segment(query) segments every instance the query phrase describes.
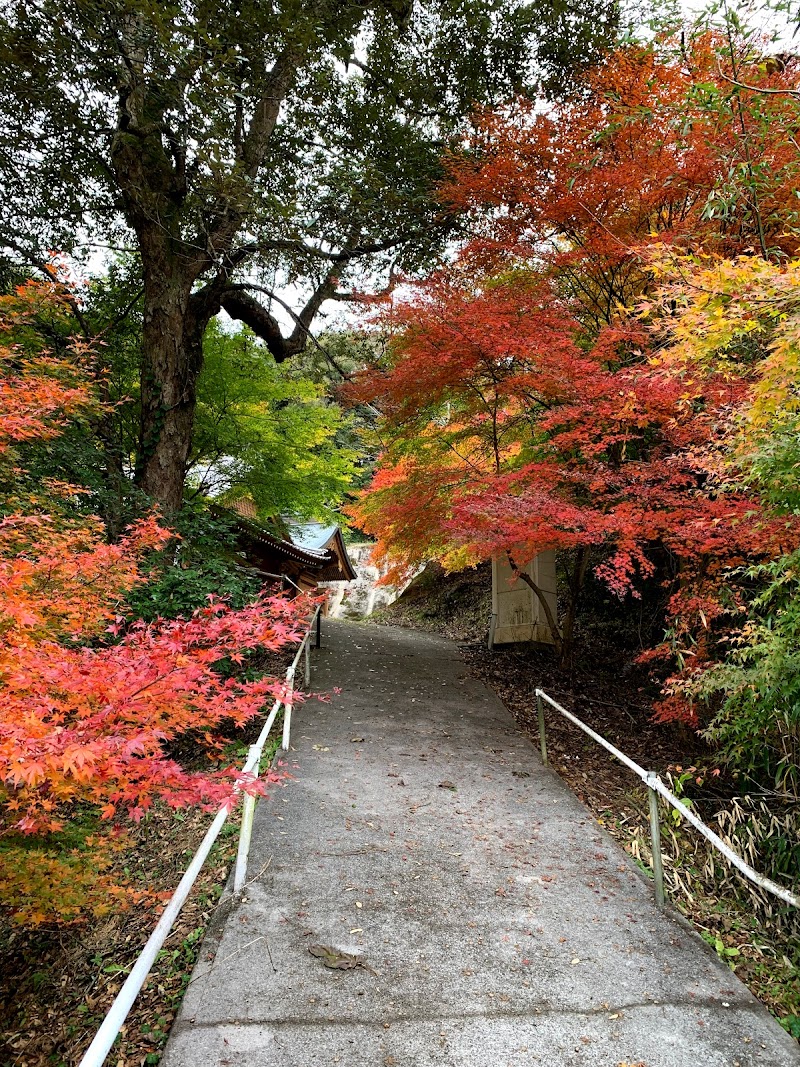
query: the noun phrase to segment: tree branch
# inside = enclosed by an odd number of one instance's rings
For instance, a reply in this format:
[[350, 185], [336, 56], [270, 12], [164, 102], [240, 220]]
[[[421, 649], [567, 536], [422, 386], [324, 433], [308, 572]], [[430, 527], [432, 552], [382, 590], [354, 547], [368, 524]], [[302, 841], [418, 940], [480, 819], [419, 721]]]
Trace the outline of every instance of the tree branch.
[[301, 59], [301, 53], [291, 46], [287, 46], [278, 56], [269, 74], [266, 86], [256, 106], [248, 129], [242, 142], [241, 157], [245, 172], [251, 179], [256, 177], [263, 162], [269, 141], [278, 119], [280, 108], [291, 86]]
[[221, 306], [231, 317], [246, 324], [258, 337], [262, 339], [277, 362], [282, 362], [290, 356], [286, 350], [287, 342], [282, 333], [277, 319], [257, 300], [242, 288], [230, 288], [225, 290], [221, 298]]
[[[306, 329], [307, 340], [310, 340], [317, 349], [345, 382], [351, 375], [343, 369], [333, 355], [321, 344], [316, 336], [310, 332], [310, 329]], [[299, 318], [291, 307], [273, 292], [259, 287], [259, 291], [263, 291], [269, 295], [271, 299], [278, 303], [299, 325]], [[332, 298], [337, 298], [335, 293]]]
[[296, 240], [284, 239], [270, 239], [253, 242], [232, 250], [226, 262], [232, 266], [236, 265], [249, 255], [269, 251], [280, 251], [293, 252], [333, 263], [345, 263], [362, 256], [388, 251], [408, 242], [420, 239], [425, 231], [401, 234], [380, 242], [372, 242], [360, 243], [334, 252]]
[[766, 95], [789, 95], [800, 99], [800, 89], [780, 88], [770, 88], [751, 85], [743, 82], [727, 75], [723, 72], [719, 59], [717, 59], [717, 68], [719, 76], [725, 81], [739, 88]]
[[[206, 227], [196, 237], [194, 243], [202, 248], [204, 252], [195, 260], [194, 269], [197, 275], [215, 263], [230, 266], [228, 261], [231, 257], [230, 246], [250, 208], [251, 183], [257, 177], [266, 155], [270, 139], [277, 123], [281, 107], [291, 87], [302, 57], [302, 52], [288, 44], [278, 56], [267, 76], [265, 88], [255, 106], [248, 128], [243, 137], [232, 177], [244, 180], [239, 187], [239, 195], [225, 196], [216, 204]], [[235, 262], [241, 262], [244, 256], [238, 255]]]
[[513, 558], [510, 550], [506, 550], [508, 561], [514, 575], [530, 587], [537, 597], [545, 615], [549, 628], [551, 632], [559, 659], [563, 656], [564, 644], [558, 624], [549, 604], [545, 593], [526, 571], [519, 569]]
[[[278, 363], [282, 362], [304, 350], [309, 339], [318, 347], [335, 366], [333, 359], [312, 335], [310, 330], [311, 324], [323, 302], [333, 296], [335, 287], [330, 273], [316, 288], [299, 314], [267, 288], [253, 283], [243, 283], [231, 286], [224, 291], [221, 300], [222, 306], [231, 316], [244, 322], [263, 340]], [[264, 293], [281, 306], [294, 320], [295, 326], [288, 338], [283, 336], [277, 319], [252, 296], [252, 292]], [[337, 366], [337, 371], [345, 376]]]

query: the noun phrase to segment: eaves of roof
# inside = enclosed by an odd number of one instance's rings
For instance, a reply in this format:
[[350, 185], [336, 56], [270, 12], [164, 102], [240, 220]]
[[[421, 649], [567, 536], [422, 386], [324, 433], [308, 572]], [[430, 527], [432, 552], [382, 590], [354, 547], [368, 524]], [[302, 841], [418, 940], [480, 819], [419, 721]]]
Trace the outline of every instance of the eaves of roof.
[[335, 560], [334, 553], [329, 550], [320, 550], [300, 547], [289, 541], [271, 534], [257, 523], [218, 505], [212, 505], [211, 510], [233, 520], [235, 527], [251, 541], [260, 544], [281, 556], [305, 565], [315, 570], [320, 570]]

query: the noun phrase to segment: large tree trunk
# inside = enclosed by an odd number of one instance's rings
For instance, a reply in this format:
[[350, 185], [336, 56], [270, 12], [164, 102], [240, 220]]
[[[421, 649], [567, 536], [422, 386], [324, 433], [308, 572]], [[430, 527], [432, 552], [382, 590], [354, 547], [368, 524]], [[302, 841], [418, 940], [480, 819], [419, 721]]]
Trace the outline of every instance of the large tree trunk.
[[[304, 53], [287, 44], [261, 79], [261, 89], [246, 131], [241, 131], [228, 181], [198, 218], [186, 207], [188, 194], [186, 156], [190, 141], [174, 123], [163, 87], [149, 78], [147, 62], [153, 42], [152, 30], [143, 13], [135, 11], [120, 22], [123, 63], [120, 69], [118, 122], [111, 148], [111, 161], [129, 224], [137, 234], [145, 285], [141, 377], [141, 431], [136, 473], [136, 482], [168, 512], [178, 511], [182, 503], [185, 473], [192, 440], [197, 382], [202, 366], [202, 340], [207, 323], [221, 308], [220, 300], [231, 270], [249, 255], [241, 250], [228, 258], [249, 211], [252, 185], [262, 167], [283, 101], [293, 82]], [[187, 230], [199, 225], [194, 236], [187, 239]], [[320, 302], [332, 287], [328, 281]], [[200, 291], [194, 285], [206, 278]]]
[[150, 276], [146, 280], [142, 346], [141, 397], [141, 429], [136, 481], [167, 513], [179, 510], [183, 500], [184, 481], [192, 438], [198, 377], [202, 367], [202, 336], [212, 314], [205, 308], [199, 310], [191, 291], [191, 281], [173, 272]]

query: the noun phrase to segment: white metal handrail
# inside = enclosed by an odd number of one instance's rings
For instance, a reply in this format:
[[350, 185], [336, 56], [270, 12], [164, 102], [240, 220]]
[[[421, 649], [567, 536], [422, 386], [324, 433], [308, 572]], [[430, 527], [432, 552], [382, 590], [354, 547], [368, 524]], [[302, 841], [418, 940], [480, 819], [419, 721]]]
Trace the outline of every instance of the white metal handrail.
[[[93, 1040], [80, 1062], [79, 1067], [102, 1067], [110, 1050], [197, 878], [204, 863], [232, 808], [227, 803], [220, 808], [188, 867], [122, 987], [115, 998]], [[240, 772], [242, 778], [254, 773], [257, 779], [264, 745], [282, 704], [286, 708], [282, 741], [282, 749], [288, 750], [294, 679], [299, 659], [304, 656], [304, 675], [306, 687], [310, 680], [310, 640], [313, 630], [316, 636], [316, 648], [320, 643], [321, 605], [318, 605], [291, 665], [286, 672], [286, 698], [279, 698], [275, 701], [257, 741], [249, 750], [248, 757]], [[249, 792], [245, 796], [233, 891], [239, 892], [244, 882], [256, 798]], [[246, 832], [246, 844], [243, 849], [242, 842]]]
[[578, 727], [637, 775], [648, 787], [653, 865], [657, 903], [663, 906], [665, 901], [663, 872], [660, 843], [660, 826], [658, 812], [657, 795], [661, 796], [688, 822], [693, 826], [734, 866], [750, 881], [792, 906], [800, 908], [800, 897], [757, 871], [738, 855], [685, 804], [665, 786], [659, 775], [654, 772], [647, 771], [624, 753], [554, 700], [538, 687], [535, 691], [542, 763], [548, 765], [545, 722], [543, 704], [545, 702], [564, 717]]
[[[289, 699], [276, 701], [255, 744], [250, 747], [246, 766], [258, 773], [264, 746], [282, 702], [284, 707], [284, 716], [281, 748], [286, 752], [289, 748], [293, 702], [294, 679], [300, 658], [304, 655], [304, 680], [307, 687], [310, 681], [310, 637], [312, 629], [316, 626], [317, 646], [319, 642], [319, 627], [321, 606], [318, 606], [307, 632], [286, 674], [286, 687]], [[245, 882], [255, 809], [256, 797], [251, 793], [247, 793], [244, 798], [238, 850], [234, 878], [234, 894], [242, 892]]]

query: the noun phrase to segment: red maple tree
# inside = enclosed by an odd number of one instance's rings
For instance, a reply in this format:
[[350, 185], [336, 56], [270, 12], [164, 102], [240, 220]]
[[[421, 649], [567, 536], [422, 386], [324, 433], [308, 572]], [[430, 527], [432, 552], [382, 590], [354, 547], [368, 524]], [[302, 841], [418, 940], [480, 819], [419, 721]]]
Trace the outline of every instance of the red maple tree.
[[[798, 234], [786, 221], [794, 217], [800, 158], [794, 143], [796, 65], [765, 65], [751, 41], [730, 41], [726, 35], [708, 32], [692, 40], [665, 40], [618, 49], [587, 77], [583, 92], [543, 110], [539, 103], [522, 99], [499, 111], [481, 113], [468, 151], [449, 159], [450, 180], [442, 186], [442, 199], [457, 211], [469, 212], [477, 236], [463, 256], [482, 273], [520, 262], [546, 263], [558, 272], [560, 291], [573, 297], [583, 322], [593, 330], [616, 320], [649, 281], [639, 253], [652, 241], [729, 255], [752, 249], [761, 254], [792, 254], [798, 247]], [[735, 85], [732, 74], [745, 78], [750, 90]]]
[[[746, 495], [719, 492], [705, 461], [708, 440], [723, 430], [744, 386], [719, 376], [689, 382], [645, 360], [648, 335], [637, 322], [624, 322], [601, 331], [593, 345], [585, 346], [583, 328], [548, 279], [516, 277], [508, 281], [461, 285], [449, 272], [433, 278], [415, 299], [392, 313], [395, 334], [388, 363], [366, 375], [349, 391], [378, 403], [384, 414], [383, 433], [388, 445], [375, 480], [354, 511], [360, 526], [378, 538], [400, 570], [434, 557], [453, 569], [506, 553], [520, 567], [544, 549], [565, 552], [570, 563], [564, 618], [553, 634], [563, 659], [569, 659], [577, 599], [593, 552], [595, 572], [622, 597], [654, 572], [651, 549], [655, 544], [679, 558], [684, 594], [692, 572], [709, 593], [716, 575], [747, 558], [756, 535], [763, 548], [786, 529], [771, 523]], [[705, 593], [693, 606], [710, 620], [717, 609]]]
[[[230, 769], [213, 772], [186, 771], [170, 754], [170, 744], [186, 733], [212, 744], [222, 724], [243, 725], [284, 689], [284, 681], [265, 676], [251, 680], [232, 669], [255, 650], [276, 651], [300, 639], [309, 603], [266, 595], [240, 611], [214, 600], [190, 617], [146, 623], [125, 619], [125, 595], [142, 580], [141, 557], [175, 536], [151, 515], [132, 525], [116, 543], [108, 543], [101, 521], [73, 506], [81, 488], [52, 482], [27, 496], [21, 481], [0, 524], [0, 825], [5, 835], [52, 835], [66, 828], [76, 812], [91, 807], [106, 821], [124, 815], [137, 820], [158, 800], [175, 807], [197, 804], [207, 808], [233, 801], [237, 787], [255, 788]], [[61, 295], [56, 287], [26, 287], [4, 301], [0, 363], [6, 372], [0, 390], [0, 461], [4, 480], [10, 485], [21, 478], [19, 448], [35, 440], [52, 438], [68, 420], [97, 407], [92, 387], [81, 371], [81, 353], [74, 351], [63, 361], [51, 357], [30, 329], [33, 304], [49, 300], [57, 311]], [[31, 851], [8, 844], [0, 854], [0, 882], [24, 922], [72, 920], [81, 913], [81, 900], [92, 898], [94, 907], [108, 907], [108, 893], [77, 899], [73, 892], [51, 893], [48, 906], [29, 900], [38, 883], [30, 869]], [[51, 882], [56, 875], [53, 856], [46, 850], [40, 856]], [[95, 866], [104, 867], [104, 844], [95, 838]], [[31, 882], [28, 897], [20, 888], [20, 873]], [[65, 863], [64, 885], [74, 874], [74, 864]]]
[[[576, 604], [589, 565], [621, 597], [654, 572], [654, 551], [670, 558], [675, 589], [670, 608], [677, 628], [708, 630], [721, 611], [720, 575], [759, 553], [776, 551], [788, 532], [748, 494], [724, 488], [713, 454], [749, 388], [749, 382], [716, 374], [693, 377], [662, 364], [646, 321], [631, 312], [651, 284], [649, 247], [653, 244], [731, 251], [793, 250], [798, 240], [785, 226], [786, 206], [793, 196], [799, 161], [784, 132], [794, 104], [782, 94], [761, 94], [732, 85], [725, 71], [727, 41], [708, 33], [680, 50], [665, 42], [620, 49], [588, 77], [585, 92], [545, 110], [530, 101], [480, 116], [469, 152], [450, 161], [451, 178], [441, 192], [446, 203], [471, 214], [476, 234], [448, 269], [430, 279], [382, 318], [390, 337], [386, 358], [350, 388], [351, 395], [379, 403], [386, 450], [373, 485], [354, 510], [357, 520], [403, 568], [434, 557], [453, 569], [505, 552], [519, 566], [546, 548], [560, 550], [569, 564], [563, 623], [551, 628], [563, 659], [569, 659]], [[790, 73], [759, 68], [747, 74], [761, 88], [789, 86]]]

